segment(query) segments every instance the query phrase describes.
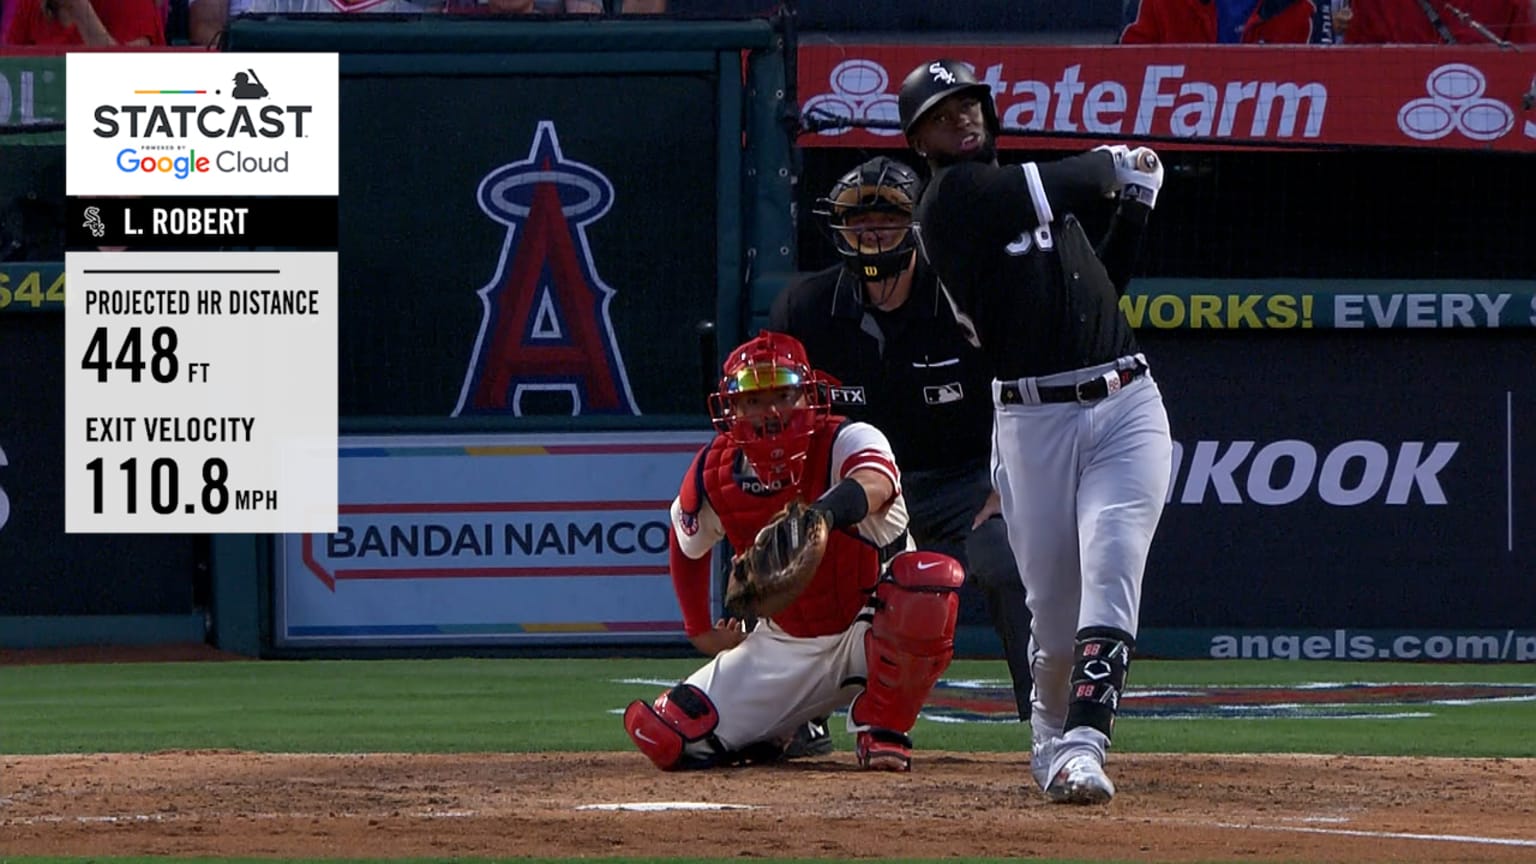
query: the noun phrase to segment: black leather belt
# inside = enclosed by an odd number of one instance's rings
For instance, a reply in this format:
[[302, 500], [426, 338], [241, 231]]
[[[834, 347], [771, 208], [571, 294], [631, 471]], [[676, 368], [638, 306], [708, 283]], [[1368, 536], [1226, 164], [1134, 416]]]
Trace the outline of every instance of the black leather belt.
[[[1040, 403], [1081, 402], [1091, 402], [1103, 399], [1147, 373], [1148, 367], [1138, 362], [1134, 367], [1114, 370], [1120, 384], [1112, 389], [1107, 377], [1102, 375], [1076, 385], [1040, 386], [1036, 388]], [[1000, 386], [1000, 399], [1003, 404], [1025, 404], [1024, 392], [1015, 382], [1003, 382]]]

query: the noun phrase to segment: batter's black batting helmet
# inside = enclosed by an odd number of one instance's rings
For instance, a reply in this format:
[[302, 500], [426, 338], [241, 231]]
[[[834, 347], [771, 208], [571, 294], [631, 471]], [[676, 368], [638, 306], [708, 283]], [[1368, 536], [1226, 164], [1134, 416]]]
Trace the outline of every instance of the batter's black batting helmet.
[[[868, 160], [843, 175], [834, 185], [828, 195], [816, 200], [813, 213], [824, 218], [833, 243], [849, 269], [866, 282], [886, 281], [908, 267], [915, 244], [911, 221], [923, 182], [913, 169], [900, 161], [881, 156]], [[876, 228], [856, 221], [858, 216], [885, 213], [888, 217]], [[898, 234], [900, 239], [885, 241], [883, 236]]]
[[949, 96], [968, 92], [980, 101], [989, 133], [995, 138], [1000, 127], [990, 87], [977, 79], [969, 66], [959, 61], [948, 59], [940, 59], [917, 66], [905, 79], [899, 92], [899, 117], [903, 132], [909, 137], [921, 117]]

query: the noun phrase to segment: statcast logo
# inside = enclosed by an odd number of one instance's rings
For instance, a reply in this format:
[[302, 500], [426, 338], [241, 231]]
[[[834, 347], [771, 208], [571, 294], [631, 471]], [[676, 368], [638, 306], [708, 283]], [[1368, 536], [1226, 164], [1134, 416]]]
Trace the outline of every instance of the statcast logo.
[[[222, 173], [285, 173], [289, 170], [288, 154], [249, 154], [227, 149], [211, 155], [198, 155], [196, 149], [174, 155], [154, 152], [176, 149], [173, 142], [212, 139], [264, 141], [306, 138], [305, 121], [314, 108], [309, 105], [258, 104], [270, 97], [254, 69], [236, 74], [227, 95], [223, 89], [134, 89], [134, 95], [147, 97], [139, 103], [98, 105], [93, 114], [97, 124], [92, 133], [103, 139], [127, 138], [144, 144], [119, 150], [115, 158], [116, 167], [124, 173], [167, 174], [182, 179], [215, 171]], [[233, 104], [199, 101], [192, 104], [151, 104], [151, 97], [175, 96], [210, 97], [232, 98]]]

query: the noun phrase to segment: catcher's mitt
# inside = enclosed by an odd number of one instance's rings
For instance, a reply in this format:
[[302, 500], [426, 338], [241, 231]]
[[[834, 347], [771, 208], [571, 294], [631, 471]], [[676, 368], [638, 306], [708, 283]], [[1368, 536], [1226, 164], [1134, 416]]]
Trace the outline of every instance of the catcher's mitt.
[[734, 557], [725, 601], [726, 608], [739, 617], [770, 617], [787, 607], [810, 582], [824, 555], [830, 532], [830, 517], [821, 511], [808, 508], [800, 499], [794, 499], [757, 533], [753, 545]]

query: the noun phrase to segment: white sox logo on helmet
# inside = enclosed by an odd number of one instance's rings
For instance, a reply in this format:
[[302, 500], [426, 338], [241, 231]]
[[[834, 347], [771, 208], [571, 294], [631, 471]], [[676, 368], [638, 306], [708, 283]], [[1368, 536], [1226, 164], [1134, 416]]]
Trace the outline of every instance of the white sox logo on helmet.
[[928, 68], [929, 73], [933, 76], [934, 80], [941, 81], [946, 84], [951, 84], [955, 83], [956, 79], [953, 73], [939, 62], [935, 61]]

